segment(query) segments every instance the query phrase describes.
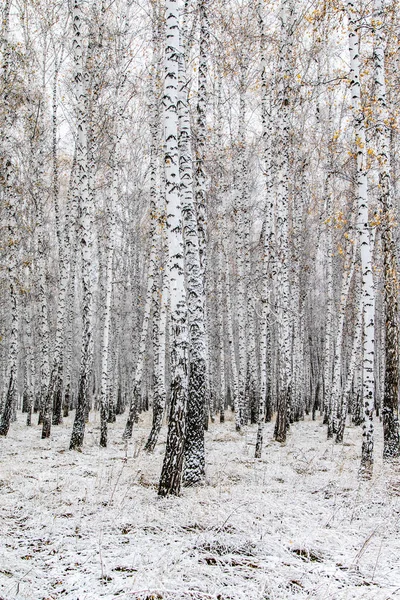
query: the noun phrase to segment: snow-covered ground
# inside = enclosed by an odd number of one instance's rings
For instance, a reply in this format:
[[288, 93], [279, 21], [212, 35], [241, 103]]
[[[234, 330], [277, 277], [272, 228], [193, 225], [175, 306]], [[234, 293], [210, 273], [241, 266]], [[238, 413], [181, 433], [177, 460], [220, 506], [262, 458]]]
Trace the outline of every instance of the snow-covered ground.
[[344, 446], [326, 441], [325, 426], [308, 420], [294, 425], [285, 447], [271, 441], [273, 424], [266, 425], [266, 443], [261, 462], [253, 458], [256, 429], [252, 427], [237, 435], [232, 419], [223, 425], [214, 423], [207, 434], [207, 486], [183, 490], [182, 498], [158, 499], [156, 491], [165, 444], [165, 431], [152, 457], [142, 450], [149, 428], [149, 414], [142, 417], [127, 447], [121, 440], [125, 416], [110, 428], [110, 448], [100, 449], [97, 445], [99, 433], [98, 415], [94, 414], [87, 428], [83, 453], [68, 451], [71, 419], [52, 429], [52, 439], [41, 441], [39, 427], [25, 428], [21, 415], [6, 439], [0, 439], [0, 598], [24, 600], [170, 599], [265, 600], [298, 598], [383, 600], [400, 598], [400, 468], [381, 464], [381, 433], [378, 425], [375, 472], [371, 482], [357, 481], [361, 432], [355, 428], [347, 428]]

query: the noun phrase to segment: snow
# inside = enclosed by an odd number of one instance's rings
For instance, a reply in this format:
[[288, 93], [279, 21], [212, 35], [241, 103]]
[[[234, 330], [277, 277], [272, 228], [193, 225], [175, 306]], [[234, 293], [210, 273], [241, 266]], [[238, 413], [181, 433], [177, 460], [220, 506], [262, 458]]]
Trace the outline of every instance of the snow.
[[142, 415], [127, 446], [122, 440], [125, 415], [109, 428], [109, 449], [99, 449], [99, 415], [92, 413], [82, 453], [68, 450], [72, 419], [66, 419], [61, 427], [53, 427], [50, 440], [40, 440], [40, 427], [26, 428], [20, 415], [18, 424], [13, 424], [8, 437], [0, 439], [0, 599], [36, 600], [165, 599], [265, 600], [313, 598], [323, 600], [384, 600], [400, 598], [400, 466], [381, 464], [381, 427], [377, 424], [376, 464], [372, 481], [358, 481], [361, 429], [348, 427], [343, 446], [326, 440], [326, 429], [320, 423], [308, 420], [293, 425], [285, 446], [272, 442], [273, 424], [267, 424], [262, 461], [253, 459], [257, 426], [245, 428], [243, 434], [235, 433], [233, 415], [228, 412], [226, 424], [213, 423], [206, 435], [207, 461], [207, 486], [184, 490], [180, 498], [158, 499], [157, 486], [165, 445], [165, 427], [153, 456], [142, 451], [150, 428], [150, 414]]

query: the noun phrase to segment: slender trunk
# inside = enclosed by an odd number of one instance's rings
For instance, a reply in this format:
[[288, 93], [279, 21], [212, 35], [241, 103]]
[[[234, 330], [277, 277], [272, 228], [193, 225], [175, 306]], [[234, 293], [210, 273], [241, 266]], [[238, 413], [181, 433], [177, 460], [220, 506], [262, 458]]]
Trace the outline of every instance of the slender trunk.
[[162, 3], [153, 3], [153, 58], [151, 67], [150, 96], [149, 110], [150, 118], [151, 145], [150, 154], [150, 183], [151, 211], [155, 220], [154, 225], [158, 238], [158, 253], [157, 260], [160, 264], [159, 268], [160, 274], [153, 279], [152, 302], [153, 306], [152, 329], [153, 359], [153, 404], [152, 427], [144, 449], [150, 453], [154, 450], [161, 428], [166, 400], [165, 380], [166, 326], [168, 307], [166, 301], [169, 283], [166, 271], [167, 265], [162, 263], [164, 246], [164, 240], [162, 224], [165, 214], [165, 208], [162, 204], [163, 194], [161, 189], [162, 179], [160, 166], [161, 152], [161, 131], [160, 90], [162, 86], [162, 52], [163, 20], [161, 11]]
[[221, 244], [219, 248], [219, 272], [217, 284], [218, 310], [218, 332], [219, 354], [219, 379], [220, 383], [219, 392], [219, 401], [220, 421], [222, 424], [225, 420], [226, 381], [225, 378], [225, 349], [224, 326], [224, 308], [225, 304], [224, 299], [224, 278], [225, 280], [223, 249]]
[[26, 270], [25, 289], [25, 296], [23, 308], [23, 316], [25, 340], [25, 370], [24, 379], [23, 402], [23, 412], [27, 412], [27, 417], [26, 422], [27, 426], [31, 426], [32, 412], [35, 387], [35, 364], [32, 341], [32, 323], [33, 319], [32, 300], [32, 296], [30, 288], [31, 282], [31, 274], [30, 269], [27, 265]]
[[128, 416], [123, 436], [124, 439], [130, 439], [132, 436], [133, 426], [135, 419], [136, 408], [140, 401], [147, 346], [152, 304], [154, 281], [157, 263], [158, 246], [156, 234], [155, 220], [153, 216], [151, 244], [148, 273], [147, 274], [147, 284], [146, 297], [144, 309], [139, 347], [131, 397]]
[[[226, 249], [224, 250], [226, 264], [225, 273], [225, 291], [227, 306], [227, 329], [228, 341], [230, 352], [231, 380], [233, 391], [233, 405], [235, 412], [235, 423], [236, 431], [241, 431], [241, 422], [239, 400], [239, 381], [236, 358], [234, 332], [233, 325], [232, 302], [232, 297], [229, 266], [228, 255]], [[224, 233], [224, 239], [226, 239], [226, 235]]]
[[9, 347], [8, 384], [7, 392], [0, 424], [0, 436], [7, 436], [16, 399], [17, 379], [19, 342], [18, 344], [19, 334], [18, 293], [16, 282], [14, 278], [14, 273], [10, 273], [11, 320], [11, 326]]
[[109, 236], [107, 242], [106, 256], [105, 289], [105, 299], [103, 329], [101, 365], [100, 404], [100, 417], [101, 421], [100, 428], [100, 447], [107, 447], [107, 427], [108, 413], [107, 398], [109, 365], [109, 357], [111, 313], [113, 268], [114, 244], [114, 234], [115, 210], [114, 195], [116, 192], [116, 168], [114, 168], [113, 179], [113, 183], [111, 195], [111, 205], [108, 210], [109, 228]]
[[245, 149], [246, 138], [245, 133], [245, 125], [246, 105], [245, 96], [246, 92], [245, 79], [246, 68], [242, 67], [239, 100], [240, 105], [239, 110], [238, 153], [237, 194], [235, 212], [236, 210], [236, 242], [237, 280], [237, 315], [239, 364], [238, 373], [238, 403], [236, 415], [236, 428], [239, 432], [246, 419], [246, 385], [247, 363], [247, 321], [248, 315], [246, 281], [246, 246], [248, 239], [246, 228], [248, 224], [245, 214], [248, 202], [247, 159]]
[[352, 349], [346, 381], [342, 396], [340, 413], [335, 440], [337, 444], [343, 442], [344, 432], [349, 404], [349, 400], [352, 390], [357, 363], [358, 356], [359, 356], [362, 333], [362, 325], [363, 305], [361, 299], [357, 296], [358, 304], [358, 309], [356, 318]]
[[169, 305], [170, 286], [167, 266], [164, 272], [163, 285], [160, 313], [158, 328], [158, 345], [159, 349], [158, 356], [158, 361], [155, 366], [157, 381], [154, 394], [153, 403], [153, 415], [152, 428], [145, 446], [146, 451], [151, 452], [154, 450], [161, 429], [163, 416], [165, 410], [166, 398], [165, 376], [166, 368], [166, 344], [167, 320]]
[[332, 408], [332, 373], [334, 353], [334, 310], [333, 287], [333, 249], [332, 230], [333, 226], [332, 201], [329, 189], [329, 179], [327, 175], [325, 182], [324, 194], [325, 192], [326, 209], [325, 214], [326, 218], [325, 225], [326, 251], [326, 269], [325, 273], [326, 281], [326, 305], [324, 357], [323, 386], [323, 416], [325, 425], [328, 421]]
[[353, 257], [350, 264], [350, 246], [353, 247], [351, 243], [347, 242], [348, 245], [347, 258], [342, 277], [342, 282], [339, 312], [339, 321], [337, 324], [337, 331], [335, 345], [335, 350], [333, 372], [333, 380], [331, 392], [332, 397], [328, 419], [328, 430], [327, 434], [330, 439], [336, 431], [336, 416], [339, 402], [340, 390], [342, 359], [342, 348], [346, 310], [348, 296], [355, 265], [356, 255], [356, 247], [353, 251]]
[[[59, 291], [57, 311], [56, 336], [54, 348], [54, 352], [53, 365], [50, 377], [47, 402], [53, 406], [53, 425], [61, 424], [62, 418], [63, 376], [63, 351], [62, 347], [64, 339], [65, 322], [67, 309], [67, 297], [69, 274], [69, 267], [67, 243], [69, 236], [64, 234], [60, 221], [59, 192], [58, 158], [57, 151], [57, 87], [58, 75], [61, 58], [55, 68], [53, 84], [53, 146], [52, 150], [53, 158], [53, 196], [59, 255]], [[50, 420], [43, 423], [42, 437], [49, 437], [50, 433]], [[69, 223], [67, 215], [64, 231], [66, 231]]]
[[264, 8], [263, 0], [259, 0], [257, 8], [260, 37], [261, 71], [261, 112], [264, 166], [265, 188], [265, 194], [266, 198], [265, 209], [263, 263], [263, 285], [262, 308], [260, 327], [260, 390], [258, 412], [258, 421], [255, 458], [261, 458], [263, 442], [264, 426], [267, 415], [267, 402], [269, 409], [269, 419], [271, 411], [269, 394], [270, 390], [269, 376], [271, 371], [271, 344], [270, 335], [271, 331], [269, 314], [270, 310], [270, 294], [269, 265], [271, 257], [273, 228], [272, 227], [272, 220], [274, 212], [274, 201], [271, 172], [272, 164], [272, 146], [271, 142], [272, 124], [272, 118], [268, 111], [268, 94], [266, 48], [266, 32]]

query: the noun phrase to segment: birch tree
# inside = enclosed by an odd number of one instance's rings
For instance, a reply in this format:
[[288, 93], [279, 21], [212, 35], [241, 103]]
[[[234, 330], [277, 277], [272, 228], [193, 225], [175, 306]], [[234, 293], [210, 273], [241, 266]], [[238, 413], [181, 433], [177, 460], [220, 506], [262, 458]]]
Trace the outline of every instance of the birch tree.
[[192, 167], [190, 118], [187, 99], [187, 90], [186, 71], [183, 51], [181, 51], [179, 61], [178, 120], [179, 118], [179, 137], [178, 141], [180, 166], [180, 189], [182, 209], [185, 258], [186, 281], [189, 333], [189, 365], [187, 419], [185, 446], [185, 460], [183, 481], [186, 486], [195, 485], [201, 482], [205, 476], [204, 435], [204, 413], [206, 402], [206, 359], [207, 353], [204, 311], [204, 271], [201, 266], [200, 255], [200, 239], [193, 194], [193, 171]]
[[371, 477], [373, 465], [374, 430], [373, 423], [374, 399], [375, 395], [374, 386], [374, 361], [375, 297], [372, 267], [371, 236], [369, 221], [367, 167], [366, 157], [367, 153], [364, 118], [361, 97], [360, 67], [359, 48], [360, 42], [359, 38], [358, 15], [353, 1], [349, 0], [347, 4], [348, 18], [348, 33], [350, 60], [350, 88], [354, 127], [354, 141], [357, 164], [357, 171], [356, 190], [358, 209], [357, 225], [359, 233], [362, 273], [363, 331], [363, 396], [362, 401], [364, 413], [362, 452], [360, 474], [365, 478]]
[[93, 311], [92, 232], [93, 210], [89, 188], [89, 179], [87, 146], [88, 142], [87, 131], [87, 99], [84, 81], [83, 44], [83, 25], [82, 0], [74, 0], [72, 15], [74, 64], [75, 62], [74, 86], [76, 101], [76, 146], [77, 194], [80, 211], [79, 238], [81, 253], [83, 297], [82, 314], [82, 320], [83, 330], [82, 337], [81, 360], [79, 376], [77, 404], [70, 444], [70, 449], [79, 449], [83, 443], [85, 427], [85, 415], [88, 399], [88, 394], [92, 369], [93, 345]]
[[390, 154], [389, 143], [390, 139], [389, 122], [386, 95], [385, 66], [385, 14], [386, 2], [382, 0], [375, 0], [373, 17], [374, 37], [374, 78], [376, 102], [376, 117], [377, 155], [379, 175], [379, 186], [378, 190], [382, 213], [382, 224], [381, 231], [383, 250], [384, 274], [385, 337], [385, 365], [383, 407], [382, 411], [384, 438], [384, 458], [393, 458], [400, 455], [400, 445], [398, 415], [399, 354], [398, 295], [399, 291], [398, 280], [398, 269], [396, 251], [393, 236], [393, 226], [394, 218], [390, 176]]
[[173, 0], [165, 0], [166, 32], [164, 97], [163, 102], [164, 107], [165, 173], [168, 253], [169, 260], [170, 300], [170, 329], [171, 333], [170, 346], [171, 400], [166, 450], [158, 490], [159, 496], [176, 495], [180, 493], [184, 453], [184, 443], [186, 432], [186, 415], [188, 384], [188, 312], [185, 286], [184, 249], [179, 164], [178, 131], [178, 99], [180, 43], [180, 21], [181, 2]]
[[293, 12], [294, 8], [291, 0], [282, 0], [280, 7], [280, 27], [279, 70], [279, 88], [277, 118], [278, 140], [279, 153], [276, 160], [278, 177], [277, 186], [277, 209], [276, 216], [277, 238], [278, 288], [279, 334], [281, 342], [279, 361], [279, 368], [280, 372], [279, 385], [278, 411], [274, 434], [277, 441], [285, 442], [288, 424], [288, 412], [290, 408], [291, 389], [290, 358], [290, 329], [289, 298], [290, 288], [288, 270], [288, 263], [289, 257], [288, 248], [289, 162], [290, 125], [289, 120], [291, 65], [291, 60], [293, 25]]
[[1, 137], [1, 153], [2, 157], [1, 172], [1, 182], [3, 199], [7, 207], [6, 217], [7, 221], [7, 245], [9, 249], [7, 273], [10, 293], [11, 317], [9, 356], [7, 371], [7, 377], [8, 381], [6, 397], [0, 424], [0, 435], [4, 436], [8, 434], [12, 413], [16, 400], [17, 373], [18, 365], [19, 339], [19, 296], [17, 271], [18, 259], [18, 237], [16, 217], [17, 211], [17, 199], [14, 188], [16, 177], [15, 167], [13, 163], [12, 149], [12, 130], [13, 120], [10, 88], [12, 71], [11, 58], [11, 46], [9, 38], [10, 22], [10, 12], [11, 2], [7, 0], [4, 7], [3, 22], [3, 71], [2, 76], [3, 92], [2, 96], [4, 113]]

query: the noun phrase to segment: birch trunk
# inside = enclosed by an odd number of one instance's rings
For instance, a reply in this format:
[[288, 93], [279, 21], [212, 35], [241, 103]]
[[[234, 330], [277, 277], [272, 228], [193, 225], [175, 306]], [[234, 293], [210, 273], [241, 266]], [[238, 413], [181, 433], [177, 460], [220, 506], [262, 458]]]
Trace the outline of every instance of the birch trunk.
[[[67, 312], [67, 320], [68, 326], [65, 335], [65, 341], [63, 362], [65, 365], [65, 387], [63, 405], [63, 417], [67, 417], [71, 406], [72, 396], [72, 363], [74, 340], [75, 289], [76, 283], [76, 268], [78, 249], [78, 237], [76, 229], [77, 221], [77, 199], [76, 194], [77, 188], [76, 182], [70, 185], [70, 196], [72, 200], [72, 205], [70, 208], [72, 214], [69, 232], [70, 238], [68, 242], [70, 246], [70, 263], [67, 302], [68, 311]], [[71, 182], [76, 178], [75, 159], [71, 171]]]
[[[114, 253], [115, 219], [116, 201], [118, 194], [118, 169], [117, 164], [113, 164], [113, 178], [111, 191], [107, 213], [107, 220], [109, 224], [109, 228], [106, 253], [105, 286], [105, 299], [102, 344], [101, 367], [100, 400], [100, 447], [107, 447], [107, 430], [108, 412], [107, 397], [109, 373], [109, 358], [110, 336], [111, 314], [113, 283], [113, 263]], [[117, 152], [116, 146], [113, 152]], [[116, 145], [118, 144], [118, 140], [116, 140]]]
[[[55, 58], [55, 62], [53, 82], [52, 143], [53, 181], [53, 197], [59, 257], [59, 291], [57, 312], [56, 335], [52, 370], [50, 376], [47, 401], [53, 406], [53, 415], [52, 420], [54, 425], [60, 424], [62, 420], [63, 374], [63, 351], [62, 347], [64, 340], [65, 323], [67, 307], [66, 303], [69, 275], [69, 265], [67, 243], [69, 237], [67, 231], [69, 221], [66, 215], [64, 231], [61, 225], [61, 220], [59, 201], [59, 178], [57, 134], [58, 130], [57, 115], [57, 90], [59, 70], [61, 65], [63, 51], [61, 50], [59, 59]], [[50, 419], [47, 423], [43, 422], [42, 437], [50, 437]]]
[[170, 286], [168, 270], [168, 264], [164, 271], [162, 295], [159, 320], [157, 331], [158, 335], [158, 360], [155, 366], [157, 384], [155, 387], [153, 402], [153, 417], [152, 428], [145, 446], [145, 450], [149, 452], [153, 451], [157, 442], [161, 428], [166, 402], [166, 388], [165, 384], [166, 366], [166, 341], [168, 314], [169, 306]]
[[235, 421], [237, 431], [240, 431], [245, 421], [246, 397], [247, 351], [247, 300], [246, 285], [245, 262], [246, 246], [245, 242], [247, 221], [244, 213], [248, 209], [247, 178], [247, 163], [245, 151], [245, 117], [246, 113], [245, 90], [245, 70], [243, 66], [240, 84], [238, 147], [238, 163], [236, 208], [236, 238], [237, 284], [237, 311], [239, 364], [238, 373], [238, 403]]
[[258, 412], [258, 420], [255, 458], [261, 458], [262, 452], [264, 428], [266, 417], [266, 406], [268, 391], [268, 374], [270, 358], [268, 354], [270, 328], [269, 309], [270, 296], [269, 291], [269, 265], [272, 236], [272, 225], [271, 221], [274, 213], [274, 203], [271, 184], [271, 169], [272, 165], [271, 146], [271, 137], [272, 121], [268, 112], [268, 99], [265, 22], [264, 3], [260, 0], [257, 6], [260, 41], [261, 75], [261, 110], [265, 189], [266, 202], [265, 207], [263, 262], [263, 280], [262, 312], [260, 326], [260, 392]]
[[348, 16], [349, 48], [350, 58], [350, 88], [352, 99], [352, 104], [357, 162], [357, 190], [358, 212], [358, 224], [362, 270], [363, 334], [363, 386], [362, 403], [364, 412], [362, 453], [360, 471], [362, 477], [368, 478], [372, 477], [373, 461], [374, 433], [373, 421], [374, 401], [374, 359], [375, 295], [372, 268], [372, 255], [368, 208], [367, 169], [365, 128], [363, 111], [361, 101], [358, 16], [355, 9], [353, 0], [347, 0]]
[[204, 307], [204, 271], [201, 266], [200, 255], [200, 238], [196, 216], [193, 194], [193, 180], [190, 117], [187, 96], [187, 88], [186, 73], [183, 52], [181, 51], [179, 62], [179, 84], [178, 101], [179, 135], [180, 189], [185, 257], [186, 285], [189, 331], [189, 370], [184, 470], [183, 475], [183, 482], [185, 486], [199, 485], [205, 478], [204, 419], [207, 392], [206, 377], [206, 364], [207, 350]]
[[70, 449], [79, 449], [83, 444], [85, 425], [85, 415], [87, 407], [93, 354], [93, 288], [92, 257], [92, 230], [93, 208], [89, 191], [88, 143], [87, 128], [87, 96], [84, 84], [83, 59], [82, 18], [82, 0], [74, 0], [72, 17], [73, 21], [73, 46], [75, 66], [74, 84], [77, 104], [76, 109], [77, 130], [76, 135], [76, 160], [78, 201], [80, 209], [79, 239], [81, 251], [83, 300], [82, 313], [82, 322], [83, 326], [77, 404], [70, 444]]
[[207, 93], [207, 83], [209, 39], [209, 31], [208, 10], [209, 0], [199, 0], [200, 41], [199, 56], [197, 102], [196, 153], [195, 188], [195, 203], [197, 215], [197, 223], [198, 231], [200, 260], [203, 278], [205, 277], [206, 264], [207, 224], [205, 163], [206, 123]]
[[[227, 330], [228, 342], [230, 353], [231, 378], [233, 398], [233, 405], [235, 413], [235, 426], [237, 431], [240, 431], [241, 427], [241, 421], [239, 401], [239, 381], [236, 357], [234, 332], [233, 325], [232, 302], [232, 290], [228, 256], [226, 248], [224, 248], [225, 261], [226, 265], [225, 272], [225, 291], [227, 306]], [[226, 239], [226, 235], [224, 233], [224, 239]]]
[[350, 263], [350, 250], [351, 242], [347, 242], [348, 245], [347, 258], [342, 277], [342, 281], [339, 311], [339, 321], [337, 324], [337, 331], [335, 345], [335, 350], [333, 370], [333, 379], [331, 391], [332, 398], [328, 418], [328, 431], [327, 433], [328, 439], [332, 437], [336, 431], [336, 416], [339, 402], [340, 392], [341, 373], [342, 361], [342, 348], [347, 301], [355, 265], [356, 255], [356, 248], [354, 248], [352, 259]]
[[400, 453], [400, 446], [398, 412], [399, 372], [399, 350], [398, 297], [399, 290], [398, 277], [398, 269], [395, 243], [393, 237], [393, 226], [395, 219], [393, 208], [390, 175], [390, 144], [389, 117], [386, 98], [385, 63], [385, 0], [375, 0], [373, 25], [375, 37], [374, 60], [375, 72], [376, 112], [377, 156], [379, 168], [379, 198], [382, 209], [382, 225], [381, 232], [383, 249], [384, 271], [385, 340], [385, 363], [384, 386], [382, 414], [384, 438], [384, 445], [383, 456], [388, 459], [398, 457]]
[[152, 427], [144, 449], [149, 452], [153, 452], [161, 429], [166, 402], [166, 387], [165, 383], [166, 363], [166, 343], [167, 319], [169, 307], [169, 290], [168, 261], [164, 265], [165, 236], [163, 232], [163, 224], [165, 220], [165, 207], [163, 203], [164, 196], [162, 187], [163, 183], [160, 166], [161, 150], [160, 93], [162, 87], [162, 74], [161, 70], [164, 27], [162, 15], [162, 4], [153, 4], [153, 59], [151, 67], [150, 111], [151, 148], [150, 183], [151, 208], [153, 223], [153, 235], [157, 235], [157, 261], [160, 265], [160, 274], [153, 278], [152, 300], [153, 306], [153, 410]]
[[180, 1], [166, 0], [166, 37], [165, 60], [164, 112], [165, 156], [165, 174], [170, 285], [170, 316], [171, 326], [170, 349], [171, 359], [170, 363], [171, 381], [171, 405], [166, 448], [158, 490], [159, 496], [176, 495], [180, 493], [184, 453], [184, 443], [186, 432], [186, 412], [188, 385], [188, 315], [185, 286], [184, 257], [184, 248], [180, 189], [177, 98], [178, 94], [178, 67], [181, 44], [179, 22], [181, 5]]
[[140, 400], [143, 376], [145, 364], [146, 351], [148, 340], [148, 334], [150, 322], [155, 274], [157, 262], [157, 243], [155, 221], [155, 216], [153, 213], [152, 222], [151, 247], [150, 253], [149, 266], [147, 276], [147, 285], [140, 340], [136, 366], [130, 402], [128, 418], [123, 436], [124, 439], [129, 439], [132, 437], [133, 425], [135, 421], [135, 407], [138, 406]]
[[6, 0], [4, 9], [3, 38], [3, 95], [4, 125], [1, 134], [1, 143], [2, 165], [1, 163], [3, 193], [7, 208], [6, 216], [7, 220], [7, 237], [6, 246], [9, 252], [7, 274], [8, 275], [11, 307], [11, 322], [7, 371], [7, 391], [0, 423], [0, 435], [5, 437], [8, 433], [16, 399], [19, 343], [19, 321], [17, 263], [17, 255], [19, 242], [17, 228], [17, 199], [14, 192], [15, 176], [11, 150], [12, 117], [11, 113], [10, 96], [11, 58], [9, 40], [9, 18], [11, 1]]
[[333, 286], [333, 258], [332, 223], [333, 219], [332, 208], [332, 201], [329, 189], [329, 179], [327, 175], [325, 183], [326, 214], [325, 229], [326, 251], [326, 305], [324, 357], [323, 388], [323, 407], [324, 423], [328, 423], [332, 405], [332, 373], [334, 354], [334, 334], [333, 330], [334, 324], [334, 309]]
[[26, 289], [27, 287], [24, 309], [25, 333], [25, 349], [26, 357], [25, 361], [26, 379], [24, 393], [26, 396], [26, 406], [27, 418], [26, 422], [27, 426], [31, 426], [31, 421], [33, 404], [35, 389], [35, 364], [32, 341], [32, 328], [31, 326], [33, 318], [32, 303], [32, 298], [30, 288], [30, 277], [29, 268], [27, 267]]
[[225, 420], [225, 406], [226, 388], [225, 365], [225, 349], [224, 326], [224, 308], [225, 304], [224, 297], [224, 281], [225, 277], [224, 268], [224, 261], [222, 244], [220, 244], [219, 251], [219, 271], [217, 283], [218, 313], [218, 332], [219, 354], [219, 380], [220, 384], [219, 391], [219, 399], [220, 421], [222, 424]]
[[363, 304], [359, 294], [357, 294], [358, 307], [353, 338], [353, 343], [347, 376], [342, 396], [341, 402], [340, 415], [338, 423], [336, 437], [335, 439], [336, 443], [342, 443], [343, 439], [351, 392], [352, 390], [357, 364], [357, 360], [359, 356], [362, 332]]
[[288, 180], [289, 176], [289, 161], [290, 125], [289, 118], [291, 65], [293, 14], [293, 5], [292, 0], [281, 0], [280, 23], [281, 32], [279, 62], [280, 87], [279, 91], [277, 121], [279, 144], [279, 154], [276, 159], [278, 174], [276, 227], [277, 225], [277, 242], [278, 298], [280, 353], [279, 360], [279, 389], [277, 417], [274, 434], [276, 441], [285, 442], [287, 430], [289, 425], [288, 418], [290, 407], [291, 390], [290, 357], [290, 332], [291, 328], [289, 311], [290, 305], [290, 286], [289, 279], [288, 218], [289, 190]]

